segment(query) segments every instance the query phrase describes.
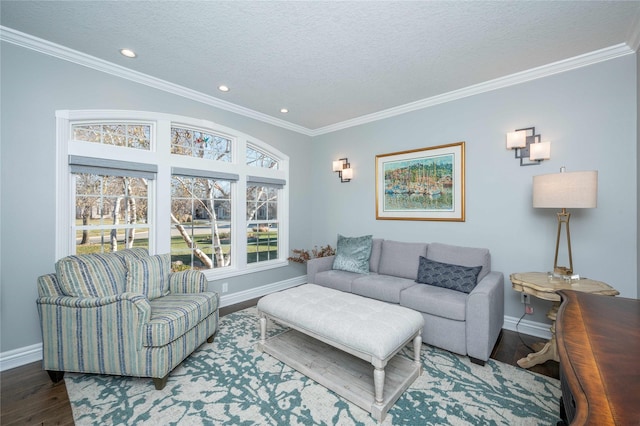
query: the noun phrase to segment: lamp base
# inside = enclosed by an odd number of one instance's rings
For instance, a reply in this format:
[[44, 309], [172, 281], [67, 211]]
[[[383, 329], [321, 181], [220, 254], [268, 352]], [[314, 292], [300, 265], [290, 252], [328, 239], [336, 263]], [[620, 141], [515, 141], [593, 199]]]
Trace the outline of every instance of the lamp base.
[[554, 269], [554, 274], [561, 276], [569, 276], [573, 275], [573, 270], [570, 268], [560, 266], [556, 266]]

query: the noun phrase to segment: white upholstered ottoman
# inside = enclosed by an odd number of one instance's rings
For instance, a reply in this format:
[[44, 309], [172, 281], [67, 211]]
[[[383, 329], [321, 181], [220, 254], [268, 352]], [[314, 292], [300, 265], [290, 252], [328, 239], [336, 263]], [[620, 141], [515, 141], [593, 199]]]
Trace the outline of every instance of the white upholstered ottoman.
[[[261, 336], [258, 346], [259, 350], [266, 352], [371, 413], [376, 420], [382, 421], [388, 410], [400, 396], [421, 373], [420, 353], [423, 318], [419, 313], [407, 308], [312, 284], [305, 285], [270, 294], [260, 299], [257, 305], [259, 311]], [[267, 317], [292, 329], [266, 340]], [[396, 354], [413, 340], [414, 361]]]

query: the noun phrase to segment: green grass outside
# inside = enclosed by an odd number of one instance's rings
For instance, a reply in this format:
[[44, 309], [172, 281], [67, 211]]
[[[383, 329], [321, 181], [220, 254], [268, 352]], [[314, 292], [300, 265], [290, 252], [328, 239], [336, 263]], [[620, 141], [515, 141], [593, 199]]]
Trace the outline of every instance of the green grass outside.
[[[247, 245], [247, 253], [248, 257], [258, 252], [261, 260], [265, 260], [277, 257], [277, 232], [269, 232], [267, 233], [260, 233], [257, 237], [254, 235], [250, 238], [251, 242]], [[187, 265], [190, 261], [190, 257], [191, 251], [184, 240], [179, 236], [175, 236], [171, 238], [171, 252], [173, 260], [180, 260]], [[196, 236], [195, 240], [198, 247], [206, 253], [209, 257], [213, 257], [213, 247], [211, 241], [210, 233], [209, 235]], [[76, 245], [76, 254], [81, 254], [100, 253], [102, 244], [86, 244], [84, 245]], [[133, 246], [138, 247], [148, 248], [148, 239], [135, 239]], [[221, 246], [224, 255], [229, 254], [230, 248], [230, 244], [225, 244], [223, 239]], [[110, 246], [107, 240], [104, 245], [107, 252]], [[118, 247], [124, 247], [124, 243], [118, 240]], [[254, 234], [248, 232], [248, 236]], [[96, 236], [101, 235], [98, 232]]]

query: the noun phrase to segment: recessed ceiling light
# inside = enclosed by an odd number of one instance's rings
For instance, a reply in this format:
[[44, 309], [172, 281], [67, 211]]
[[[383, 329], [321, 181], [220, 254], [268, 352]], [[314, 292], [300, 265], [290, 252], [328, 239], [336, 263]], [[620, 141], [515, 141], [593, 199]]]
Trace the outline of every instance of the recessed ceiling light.
[[219, 87], [218, 85], [218, 89], [223, 92], [228, 92], [230, 90], [228, 86], [224, 85], [220, 85]]
[[289, 112], [290, 111], [286, 108], [282, 108], [281, 107], [280, 112], [285, 114]]
[[120, 53], [124, 56], [130, 58], [134, 58], [138, 55], [135, 52], [130, 49], [122, 48], [124, 49], [120, 49]]

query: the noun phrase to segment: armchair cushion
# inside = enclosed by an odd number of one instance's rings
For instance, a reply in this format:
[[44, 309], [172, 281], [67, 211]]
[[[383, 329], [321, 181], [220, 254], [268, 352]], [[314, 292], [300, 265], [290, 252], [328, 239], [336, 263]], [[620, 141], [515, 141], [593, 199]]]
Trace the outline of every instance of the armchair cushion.
[[144, 248], [133, 248], [115, 252], [72, 255], [60, 259], [55, 266], [59, 287], [64, 295], [74, 297], [105, 297], [123, 293], [126, 281], [126, 275], [125, 258], [132, 258], [139, 259], [148, 256], [148, 251]]
[[60, 287], [65, 295], [75, 297], [105, 297], [123, 293], [126, 276], [125, 263], [118, 257], [110, 253], [96, 253], [82, 255], [73, 255], [60, 259], [56, 264], [56, 271], [59, 281]]
[[171, 272], [171, 263], [170, 254], [160, 254], [136, 259], [132, 257], [125, 257], [126, 267], [127, 271], [126, 276], [126, 282], [125, 291], [146, 295], [145, 296], [150, 300], [167, 295], [169, 292], [169, 276]]
[[219, 300], [216, 293], [214, 298], [211, 293], [185, 293], [183, 294], [172, 294], [150, 301], [151, 309], [151, 319], [145, 326], [143, 337], [143, 345], [149, 347], [157, 347], [166, 345], [186, 333], [218, 308]]
[[150, 256], [146, 248], [138, 247], [134, 247], [128, 249], [112, 252], [114, 255], [121, 258], [124, 263], [126, 257], [131, 257], [129, 258], [139, 259]]

